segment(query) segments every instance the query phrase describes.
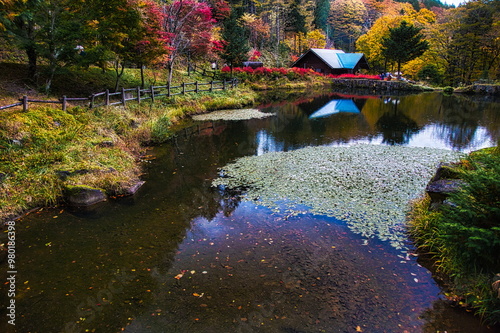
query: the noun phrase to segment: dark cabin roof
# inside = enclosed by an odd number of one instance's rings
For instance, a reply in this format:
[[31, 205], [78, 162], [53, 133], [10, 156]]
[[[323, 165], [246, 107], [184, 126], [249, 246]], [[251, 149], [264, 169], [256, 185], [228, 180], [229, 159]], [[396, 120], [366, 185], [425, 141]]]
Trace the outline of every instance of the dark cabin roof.
[[296, 65], [300, 63], [303, 58], [311, 55], [311, 53], [318, 57], [322, 61], [329, 67], [332, 69], [353, 69], [357, 67], [362, 68], [369, 68], [366, 60], [363, 53], [346, 53], [342, 50], [328, 49], [316, 49], [312, 48], [303, 54], [291, 67], [301, 67]]

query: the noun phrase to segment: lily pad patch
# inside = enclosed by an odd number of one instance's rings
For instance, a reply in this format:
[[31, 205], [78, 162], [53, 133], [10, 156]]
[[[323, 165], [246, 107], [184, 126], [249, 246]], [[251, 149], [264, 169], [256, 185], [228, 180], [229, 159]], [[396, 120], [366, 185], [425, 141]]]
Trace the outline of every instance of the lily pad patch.
[[287, 214], [297, 215], [304, 212], [303, 206], [309, 207], [309, 213], [331, 216], [345, 221], [353, 232], [358, 233], [367, 238], [375, 237], [388, 242], [396, 248], [402, 248], [407, 238], [405, 234], [405, 219], [409, 209], [409, 202], [424, 194], [425, 188], [440, 162], [450, 162], [458, 160], [461, 154], [453, 151], [431, 148], [373, 145], [369, 144], [339, 147], [327, 146], [305, 148], [287, 152], [273, 152], [259, 156], [243, 157], [221, 169], [221, 176], [213, 181], [212, 185], [230, 189], [245, 189], [242, 196], [243, 200], [255, 201], [259, 204]]

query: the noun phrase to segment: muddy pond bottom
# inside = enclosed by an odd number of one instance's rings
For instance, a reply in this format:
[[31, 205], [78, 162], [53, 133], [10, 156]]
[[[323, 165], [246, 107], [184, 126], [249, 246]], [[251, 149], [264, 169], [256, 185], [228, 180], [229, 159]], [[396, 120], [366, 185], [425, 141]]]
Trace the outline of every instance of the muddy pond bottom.
[[342, 221], [333, 218], [314, 215], [284, 216], [248, 202], [242, 202], [233, 212], [220, 213], [211, 220], [201, 217], [194, 219], [168, 270], [154, 269], [150, 273], [158, 285], [148, 309], [141, 316], [133, 319], [124, 332], [420, 332], [433, 324], [421, 318], [441, 297], [429, 271], [419, 265], [414, 254], [407, 250], [396, 250], [380, 241], [363, 239], [353, 234]]

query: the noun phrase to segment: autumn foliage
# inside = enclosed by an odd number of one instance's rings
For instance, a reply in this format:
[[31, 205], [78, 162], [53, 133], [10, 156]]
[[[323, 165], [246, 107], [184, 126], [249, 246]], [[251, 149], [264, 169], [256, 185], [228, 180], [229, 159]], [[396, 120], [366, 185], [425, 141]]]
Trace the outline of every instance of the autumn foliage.
[[[259, 61], [268, 66], [286, 67], [310, 48], [334, 48], [349, 52], [363, 53], [373, 73], [402, 72], [406, 78], [427, 80], [437, 84], [455, 85], [472, 83], [476, 80], [498, 80], [500, 76], [500, 30], [499, 1], [468, 1], [456, 8], [450, 8], [436, 0], [417, 1], [411, 0], [320, 0], [309, 2], [298, 0], [275, 1], [267, 0], [245, 2], [244, 6], [237, 2], [225, 0], [116, 0], [22, 1], [0, 0], [0, 39], [11, 47], [13, 55], [0, 55], [4, 59], [8, 57], [27, 62], [30, 77], [37, 77], [38, 65], [48, 65], [51, 78], [61, 68], [75, 65], [80, 67], [99, 66], [103, 71], [113, 67], [118, 78], [122, 76], [124, 67], [151, 68], [167, 68], [169, 83], [172, 73], [182, 68], [208, 68], [213, 64], [224, 63], [236, 68], [246, 61]], [[414, 58], [402, 57], [416, 47], [400, 47], [402, 43], [387, 44], [391, 29], [396, 29], [403, 21], [421, 31], [421, 41], [428, 44], [428, 49]], [[260, 69], [257, 73], [244, 73], [248, 75], [278, 75], [280, 71]], [[429, 76], [429, 64], [433, 69], [433, 75]], [[304, 75], [293, 71], [286, 75]], [[394, 54], [396, 49], [401, 50], [396, 58]], [[50, 78], [45, 89], [50, 90]]]

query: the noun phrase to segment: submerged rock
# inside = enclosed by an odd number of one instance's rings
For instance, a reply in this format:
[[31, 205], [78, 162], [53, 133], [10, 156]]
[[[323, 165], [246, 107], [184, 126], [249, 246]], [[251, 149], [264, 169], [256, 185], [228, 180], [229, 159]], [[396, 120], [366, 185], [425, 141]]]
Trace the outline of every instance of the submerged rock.
[[138, 181], [126, 189], [125, 192], [126, 195], [133, 195], [144, 185], [145, 181], [140, 181], [140, 180]]
[[99, 202], [106, 201], [107, 197], [104, 191], [100, 189], [90, 187], [82, 185], [77, 185], [75, 186], [67, 186], [65, 193], [65, 200], [69, 205], [76, 206], [87, 206], [95, 204]]

